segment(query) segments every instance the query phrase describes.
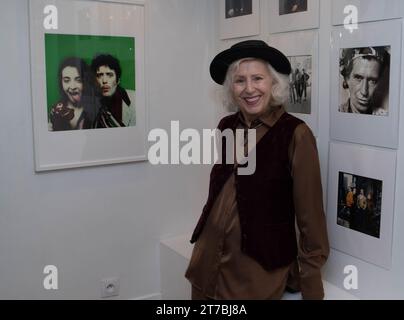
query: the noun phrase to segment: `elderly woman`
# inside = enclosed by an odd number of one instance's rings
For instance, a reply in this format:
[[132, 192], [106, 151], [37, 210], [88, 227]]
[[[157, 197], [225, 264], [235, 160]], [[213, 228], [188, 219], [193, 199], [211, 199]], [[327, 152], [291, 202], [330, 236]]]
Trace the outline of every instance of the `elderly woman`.
[[[319, 162], [315, 139], [309, 127], [302, 121], [285, 112], [283, 105], [288, 100], [291, 67], [287, 58], [279, 51], [258, 40], [251, 40], [241, 42], [218, 54], [211, 63], [210, 72], [214, 81], [223, 86], [229, 104], [239, 111], [222, 119], [218, 126], [219, 130], [256, 129], [256, 171], [251, 175], [238, 175], [237, 165], [217, 164], [212, 169], [208, 199], [191, 239], [195, 244], [191, 260], [185, 276], [192, 283], [192, 299], [281, 299], [285, 290], [293, 292], [301, 291], [303, 299], [323, 299], [324, 293], [320, 270], [330, 253], [322, 201], [322, 191]], [[295, 227], [295, 220], [300, 231], [298, 247]]]

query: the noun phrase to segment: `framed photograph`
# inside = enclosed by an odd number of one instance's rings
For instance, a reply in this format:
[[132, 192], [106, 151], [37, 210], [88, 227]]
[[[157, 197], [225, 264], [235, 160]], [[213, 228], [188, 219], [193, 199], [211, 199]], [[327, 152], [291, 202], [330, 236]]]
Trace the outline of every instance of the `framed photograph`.
[[269, 33], [277, 33], [300, 30], [314, 29], [319, 27], [319, 0], [269, 0], [270, 9], [269, 16]]
[[[286, 110], [290, 113], [306, 122], [312, 130], [316, 137], [318, 133], [318, 34], [316, 31], [308, 30], [306, 31], [293, 32], [282, 34], [274, 34], [269, 37], [268, 43], [281, 51], [287, 56], [291, 63], [292, 68], [292, 72], [290, 76], [290, 88], [289, 99], [286, 106]], [[299, 46], [294, 45], [299, 42]]]
[[330, 150], [327, 221], [331, 248], [335, 249], [387, 269], [391, 268], [391, 258], [392, 242], [396, 165], [396, 152], [392, 150], [374, 148], [342, 143], [331, 143]]
[[89, 1], [40, 0], [30, 3], [31, 78], [32, 82], [32, 99], [35, 157], [35, 171], [42, 171], [78, 167], [147, 160], [146, 153], [147, 125], [145, 73], [144, 68], [145, 51], [144, 6], [140, 5]]
[[332, 33], [331, 84], [331, 135], [332, 139], [396, 149], [398, 145], [399, 106], [400, 88], [401, 37], [402, 24], [399, 20], [359, 24], [359, 28], [352, 33], [343, 27], [335, 27]]
[[221, 39], [226, 39], [235, 38], [258, 35], [260, 32], [260, 0], [220, 0], [220, 29]]
[[351, 17], [357, 17], [358, 23], [385, 20], [403, 17], [404, 7], [404, 2], [401, 0], [390, 0], [386, 1], [372, 0], [340, 0], [336, 1], [332, 1], [332, 17], [333, 25], [343, 25], [347, 18], [349, 23], [352, 23]]

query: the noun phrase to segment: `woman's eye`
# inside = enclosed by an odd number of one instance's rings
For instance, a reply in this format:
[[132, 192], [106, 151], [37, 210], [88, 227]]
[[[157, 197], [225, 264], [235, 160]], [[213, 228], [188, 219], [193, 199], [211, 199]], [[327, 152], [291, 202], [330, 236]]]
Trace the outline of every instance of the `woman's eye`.
[[242, 79], [237, 79], [236, 78], [235, 83], [242, 83], [245, 81]]

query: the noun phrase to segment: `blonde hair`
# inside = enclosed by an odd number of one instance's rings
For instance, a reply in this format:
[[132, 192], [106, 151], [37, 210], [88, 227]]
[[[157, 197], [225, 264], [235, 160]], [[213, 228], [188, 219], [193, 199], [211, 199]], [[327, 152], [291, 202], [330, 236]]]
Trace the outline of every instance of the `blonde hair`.
[[230, 111], [238, 111], [239, 109], [238, 105], [235, 102], [233, 96], [232, 85], [234, 78], [235, 73], [239, 70], [241, 63], [249, 61], [260, 61], [264, 63], [267, 67], [269, 74], [272, 79], [272, 86], [271, 99], [268, 107], [273, 106], [279, 106], [284, 104], [287, 100], [289, 96], [289, 76], [287, 75], [281, 74], [274, 69], [269, 63], [263, 60], [256, 58], [244, 58], [236, 61], [231, 64], [228, 69], [225, 80], [223, 84], [223, 105]]

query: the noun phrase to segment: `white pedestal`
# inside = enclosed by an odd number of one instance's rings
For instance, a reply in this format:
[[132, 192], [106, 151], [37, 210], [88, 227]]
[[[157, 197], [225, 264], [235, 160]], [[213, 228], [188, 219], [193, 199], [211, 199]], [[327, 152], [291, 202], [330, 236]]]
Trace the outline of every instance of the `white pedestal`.
[[[191, 234], [188, 234], [162, 240], [160, 244], [160, 255], [161, 289], [162, 299], [173, 300], [189, 300], [191, 297], [191, 285], [184, 276], [187, 267], [191, 256], [193, 247], [190, 243]], [[358, 300], [358, 298], [339, 288], [325, 281], [324, 280], [325, 300]], [[293, 294], [285, 293], [283, 300], [301, 300], [301, 293]]]

